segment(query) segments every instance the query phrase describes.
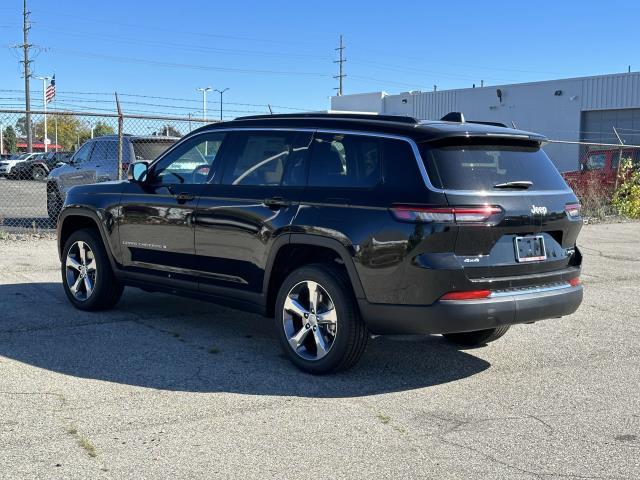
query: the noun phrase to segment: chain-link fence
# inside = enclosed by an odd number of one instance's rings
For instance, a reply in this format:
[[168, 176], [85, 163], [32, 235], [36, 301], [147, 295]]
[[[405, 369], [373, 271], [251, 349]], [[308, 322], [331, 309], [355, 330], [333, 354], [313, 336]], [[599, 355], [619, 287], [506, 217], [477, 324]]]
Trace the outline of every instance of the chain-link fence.
[[[0, 141], [2, 157], [0, 161], [0, 230], [19, 231], [53, 229], [65, 195], [72, 186], [118, 179], [124, 177], [131, 161], [152, 160], [182, 136], [204, 124], [204, 120], [184, 117], [131, 115], [114, 113], [73, 112], [63, 111], [47, 112], [31, 111], [32, 154], [28, 152], [28, 137], [26, 112], [21, 110], [0, 110]], [[640, 147], [619, 143], [596, 143], [576, 141], [550, 140], [543, 148], [561, 168], [564, 178], [577, 194], [583, 206], [583, 214], [591, 218], [617, 214], [617, 209], [613, 202], [614, 193], [627, 174], [621, 167], [628, 161], [640, 169]]]
[[[561, 149], [565, 155], [569, 151], [570, 158], [575, 160], [575, 169], [561, 172], [563, 177], [579, 198], [582, 205], [582, 215], [589, 218], [601, 218], [618, 215], [618, 208], [615, 203], [616, 193], [623, 182], [629, 179], [631, 169], [640, 169], [640, 146], [621, 143], [597, 143], [578, 141], [551, 140], [543, 147], [553, 160]], [[630, 169], [625, 169], [625, 165], [629, 165]]]
[[30, 111], [32, 153], [28, 151], [27, 112], [18, 110], [0, 110], [0, 192], [0, 229], [11, 231], [41, 230], [55, 228], [55, 223], [66, 193], [72, 186], [119, 179], [125, 177], [130, 162], [154, 159], [182, 136], [206, 123], [203, 119], [166, 116], [123, 115], [86, 112], [51, 112]]

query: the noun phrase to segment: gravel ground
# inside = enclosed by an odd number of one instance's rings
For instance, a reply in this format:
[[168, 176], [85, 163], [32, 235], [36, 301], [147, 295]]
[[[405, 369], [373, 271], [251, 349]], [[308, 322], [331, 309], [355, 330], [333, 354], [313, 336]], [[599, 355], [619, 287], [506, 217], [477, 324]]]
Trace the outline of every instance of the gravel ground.
[[268, 320], [206, 303], [128, 289], [121, 303], [111, 312], [89, 314], [76, 311], [68, 303], [61, 288], [54, 240], [30, 237], [0, 242], [0, 478], [302, 478], [608, 478], [640, 478], [640, 318], [639, 223], [585, 226], [580, 241], [585, 257], [585, 300], [578, 312], [570, 317], [517, 327], [489, 347], [465, 350], [456, 349], [438, 336], [380, 337], [371, 342], [362, 360], [355, 369], [335, 376], [315, 377], [300, 373], [282, 356]]

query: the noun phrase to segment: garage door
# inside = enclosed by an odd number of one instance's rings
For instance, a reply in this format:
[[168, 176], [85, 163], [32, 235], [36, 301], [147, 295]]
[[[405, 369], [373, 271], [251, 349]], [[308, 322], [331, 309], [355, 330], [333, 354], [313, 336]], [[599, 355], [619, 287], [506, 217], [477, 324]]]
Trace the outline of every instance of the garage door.
[[591, 142], [614, 143], [619, 143], [613, 130], [614, 126], [626, 144], [640, 145], [640, 109], [620, 109], [618, 110], [603, 110], [582, 112], [581, 127], [581, 140]]

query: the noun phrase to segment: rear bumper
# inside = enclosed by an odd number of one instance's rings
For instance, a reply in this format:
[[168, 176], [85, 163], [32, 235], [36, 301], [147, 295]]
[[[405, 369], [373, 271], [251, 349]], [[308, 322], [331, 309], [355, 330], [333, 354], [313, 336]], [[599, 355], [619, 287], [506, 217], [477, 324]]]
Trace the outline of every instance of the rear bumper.
[[437, 301], [430, 305], [405, 305], [373, 304], [363, 300], [358, 300], [362, 316], [370, 331], [376, 334], [429, 334], [452, 333], [479, 330], [521, 323], [526, 323], [569, 315], [577, 310], [583, 298], [583, 286], [579, 285], [548, 291], [536, 291], [531, 293], [503, 294], [497, 297], [478, 300], [446, 301]]

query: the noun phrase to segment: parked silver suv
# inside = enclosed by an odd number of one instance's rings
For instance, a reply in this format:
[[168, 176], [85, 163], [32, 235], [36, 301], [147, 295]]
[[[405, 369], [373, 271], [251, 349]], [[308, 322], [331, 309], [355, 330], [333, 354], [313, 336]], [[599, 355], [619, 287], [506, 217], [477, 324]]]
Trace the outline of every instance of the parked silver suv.
[[140, 136], [124, 135], [122, 147], [122, 175], [118, 176], [118, 135], [105, 135], [87, 141], [75, 152], [67, 164], [62, 165], [52, 170], [47, 177], [47, 211], [50, 218], [56, 220], [67, 193], [71, 187], [75, 186], [115, 180], [126, 177], [126, 173], [130, 163], [138, 161], [152, 161], [174, 143], [179, 138], [167, 136]]

